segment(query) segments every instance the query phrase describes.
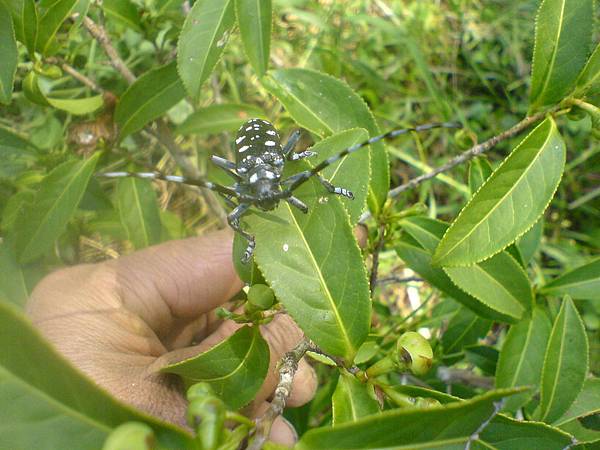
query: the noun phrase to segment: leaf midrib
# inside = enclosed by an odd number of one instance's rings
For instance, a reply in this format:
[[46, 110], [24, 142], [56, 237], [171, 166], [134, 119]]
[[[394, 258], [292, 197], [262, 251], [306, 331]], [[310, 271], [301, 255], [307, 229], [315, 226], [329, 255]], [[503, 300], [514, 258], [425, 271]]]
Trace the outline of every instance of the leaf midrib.
[[[521, 370], [521, 367], [525, 359], [526, 351], [522, 351], [520, 355], [519, 360], [514, 372], [514, 375], [510, 383], [509, 387], [514, 387], [516, 384], [518, 376]], [[527, 350], [532, 335], [533, 333], [534, 317], [532, 313], [532, 318], [529, 326], [527, 332], [526, 339], [523, 346], [523, 350]]]
[[[531, 162], [522, 172], [522, 173], [507, 192], [496, 202], [495, 206], [488, 211], [475, 225], [471, 227], [470, 231], [464, 235], [464, 237], [455, 244], [440, 257], [435, 259], [439, 260], [445, 258], [474, 233], [474, 230], [478, 229], [483, 222], [494, 212], [495, 212], [500, 204], [504, 202], [509, 195], [513, 193], [516, 188], [537, 161], [542, 153], [546, 150], [546, 146], [552, 135], [553, 137], [554, 125], [551, 121], [551, 126], [547, 136], [536, 155]], [[450, 233], [453, 225], [448, 228], [445, 236]], [[490, 183], [490, 178], [487, 179], [485, 184]], [[524, 141], [517, 147], [520, 148]], [[498, 171], [502, 169], [502, 165], [498, 170]], [[476, 200], [474, 196], [472, 200]], [[469, 204], [473, 204], [470, 201]]]
[[[554, 374], [553, 379], [551, 394], [548, 401], [546, 403], [547, 407], [544, 415], [541, 420], [545, 420], [552, 407], [552, 403], [554, 399], [557, 386], [557, 381], [559, 377], [563, 363], [563, 357], [562, 359], [565, 338], [566, 334], [567, 312], [568, 305], [565, 303], [564, 310], [564, 315], [563, 316], [559, 350], [558, 354], [559, 356], [557, 369]], [[550, 342], [552, 342], [552, 338], [551, 336]], [[542, 391], [542, 397], [543, 395], [543, 389]]]

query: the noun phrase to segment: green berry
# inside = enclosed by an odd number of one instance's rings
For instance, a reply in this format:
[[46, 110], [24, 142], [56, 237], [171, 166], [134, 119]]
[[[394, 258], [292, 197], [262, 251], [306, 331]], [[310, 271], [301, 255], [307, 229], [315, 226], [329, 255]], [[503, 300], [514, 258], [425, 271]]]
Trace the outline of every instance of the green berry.
[[274, 294], [272, 290], [269, 286], [262, 284], [256, 284], [251, 286], [249, 290], [247, 295], [248, 301], [251, 305], [257, 309], [266, 310], [270, 308], [273, 304], [275, 300]]
[[433, 353], [429, 342], [422, 336], [418, 333], [414, 332], [406, 332], [397, 340], [396, 355], [399, 364], [409, 368], [414, 375], [423, 375], [428, 372], [432, 365], [433, 359]]
[[128, 422], [121, 425], [112, 431], [106, 440], [102, 448], [104, 450], [150, 450], [155, 448], [155, 439], [153, 431], [147, 424], [138, 422]]

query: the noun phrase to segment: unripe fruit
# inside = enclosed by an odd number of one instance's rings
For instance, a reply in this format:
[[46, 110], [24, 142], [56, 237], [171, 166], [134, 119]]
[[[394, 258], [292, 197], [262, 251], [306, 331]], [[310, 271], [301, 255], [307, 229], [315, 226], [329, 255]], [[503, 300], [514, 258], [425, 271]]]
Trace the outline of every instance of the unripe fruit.
[[215, 396], [214, 392], [212, 388], [209, 383], [203, 382], [198, 382], [189, 387], [186, 395], [189, 402], [191, 402], [196, 399], [203, 399], [209, 397], [213, 397]]
[[201, 450], [213, 450], [217, 448], [221, 441], [226, 415], [226, 411], [224, 403], [218, 397], [208, 397], [204, 398], [196, 398], [188, 404], [187, 417], [188, 423], [196, 430], [196, 439], [200, 444]]
[[104, 450], [150, 450], [156, 448], [156, 444], [153, 430], [146, 424], [138, 422], [127, 422], [112, 431], [105, 442], [102, 448]]
[[429, 342], [417, 332], [406, 332], [397, 340], [396, 355], [399, 364], [409, 368], [414, 375], [422, 375], [428, 372], [432, 365], [433, 359], [433, 353]]
[[441, 406], [441, 404], [438, 400], [433, 398], [430, 398], [416, 397], [414, 407], [424, 408], [428, 408], [437, 406]]
[[266, 310], [270, 308], [273, 304], [275, 300], [274, 294], [272, 290], [269, 286], [262, 284], [256, 284], [251, 286], [249, 290], [247, 295], [248, 301], [251, 305], [257, 309], [262, 310]]

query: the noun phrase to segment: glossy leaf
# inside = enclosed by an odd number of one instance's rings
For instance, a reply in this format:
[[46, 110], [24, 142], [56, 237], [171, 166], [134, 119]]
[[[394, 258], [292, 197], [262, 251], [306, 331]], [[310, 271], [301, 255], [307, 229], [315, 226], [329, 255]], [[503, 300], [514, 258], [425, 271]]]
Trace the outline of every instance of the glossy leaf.
[[[370, 325], [370, 300], [366, 273], [362, 258], [346, 213], [339, 199], [334, 196], [325, 196], [327, 201], [318, 201], [323, 197], [323, 186], [313, 178], [298, 189], [295, 194], [310, 207], [306, 215], [284, 201], [272, 213], [248, 215], [245, 221], [256, 238], [255, 262], [280, 301], [309, 338], [327, 352], [351, 361], [367, 336]], [[290, 174], [307, 167], [304, 162], [293, 164], [289, 163]]]
[[[541, 423], [516, 420], [503, 415], [498, 415], [494, 419], [479, 435], [479, 441], [485, 445], [472, 447], [477, 449], [512, 450], [532, 450], [536, 449], [551, 450], [563, 450], [572, 444], [571, 436], [557, 429]], [[510, 401], [511, 397], [506, 400]]]
[[[368, 194], [368, 183], [369, 175], [362, 165], [360, 160], [350, 155], [320, 172], [323, 177], [334, 185], [350, 190], [354, 196], [354, 200], [342, 199], [342, 203], [349, 215], [351, 224], [357, 222], [365, 206]], [[364, 129], [351, 129], [326, 138], [320, 141], [310, 149], [318, 154], [306, 162], [313, 167], [317, 160], [322, 160], [334, 155], [346, 148], [368, 139], [368, 135]], [[322, 195], [319, 199], [320, 202], [328, 202], [331, 196], [323, 187]]]
[[259, 77], [263, 76], [267, 70], [269, 61], [271, 32], [272, 24], [272, 7], [271, 0], [235, 0], [236, 14], [242, 40], [246, 54], [252, 66]]
[[600, 257], [589, 263], [574, 269], [556, 278], [542, 288], [541, 292], [548, 295], [555, 295], [557, 296], [568, 295], [575, 299], [587, 299], [600, 300]]
[[493, 323], [489, 320], [481, 318], [471, 311], [465, 308], [459, 308], [450, 320], [447, 328], [442, 337], [442, 343], [444, 350], [444, 354], [448, 355], [461, 352], [464, 347], [470, 345], [474, 344], [481, 338], [485, 337]]
[[13, 85], [17, 67], [18, 52], [15, 37], [15, 33], [10, 13], [4, 4], [0, 2], [0, 58], [2, 62], [0, 65], [0, 103], [6, 104], [10, 103], [12, 97]]
[[549, 204], [559, 184], [565, 164], [565, 145], [553, 120], [548, 118], [533, 130], [512, 152], [496, 170], [462, 210], [442, 239], [434, 255], [434, 264], [445, 266], [459, 266], [470, 265], [486, 259], [501, 251], [532, 227]]
[[599, 43], [592, 54], [589, 58], [577, 81], [577, 87], [575, 95], [583, 95], [585, 94], [591, 96], [598, 95], [600, 92], [600, 43]]
[[425, 409], [417, 408], [391, 410], [334, 427], [324, 427], [311, 430], [304, 434], [296, 447], [298, 450], [375, 449], [387, 448], [402, 449], [431, 448], [462, 449], [469, 438], [486, 419], [490, 417], [494, 409], [493, 403], [505, 396], [510, 395], [511, 391], [493, 391], [463, 402], [457, 402], [442, 406]]
[[23, 0], [23, 39], [31, 58], [35, 52], [35, 47], [37, 39], [38, 29], [38, 12], [35, 0]]
[[147, 72], [133, 83], [122, 96], [115, 110], [115, 122], [119, 126], [121, 139], [128, 135], [137, 131], [153, 120], [161, 116], [182, 99], [185, 93], [177, 74], [175, 63], [170, 63]]
[[493, 309], [516, 320], [520, 319], [525, 311], [530, 310], [534, 301], [531, 287], [527, 275], [517, 261], [506, 252], [500, 252], [491, 258], [476, 265], [464, 267], [449, 267], [444, 269], [452, 281], [461, 289]]
[[546, 351], [542, 373], [541, 394], [539, 416], [541, 420], [550, 423], [560, 418], [568, 409], [581, 391], [588, 368], [588, 344], [584, 325], [570, 297], [565, 297], [558, 315], [554, 323]]
[[208, 77], [219, 59], [228, 39], [230, 30], [234, 24], [235, 17], [233, 0], [198, 0], [194, 4], [186, 19], [179, 37], [177, 57], [177, 66], [179, 74], [185, 88], [195, 102], [199, 99], [201, 86]]
[[137, 250], [160, 242], [161, 238], [161, 220], [155, 192], [150, 181], [131, 177], [118, 179], [117, 188], [117, 198], [118, 208], [122, 224], [127, 232], [128, 238]]
[[129, 0], [103, 0], [102, 7], [106, 15], [120, 21], [128, 27], [137, 31], [142, 32], [140, 21], [140, 14], [137, 9], [136, 5]]
[[190, 384], [201, 381], [209, 383], [217, 395], [232, 409], [238, 409], [251, 401], [262, 385], [267, 373], [269, 365], [269, 347], [257, 327], [243, 326], [232, 335], [207, 351], [189, 359], [164, 367], [161, 371], [180, 375]]
[[76, 4], [78, 0], [58, 0], [53, 3], [39, 19], [38, 31], [37, 35], [36, 46], [37, 51], [43, 54], [47, 54], [58, 30], [64, 21], [68, 18]]
[[379, 405], [372, 391], [372, 385], [360, 382], [354, 375], [345, 372], [341, 372], [336, 389], [332, 397], [333, 425], [336, 426], [348, 422], [353, 422], [366, 416], [380, 412]]
[[8, 304], [0, 302], [0, 404], [11, 406], [0, 408], [0, 421], [3, 430], [0, 434], [0, 449], [22, 449], [53, 450], [57, 449], [92, 450], [99, 449], [109, 431], [120, 424], [131, 420], [144, 421], [152, 427], [160, 445], [172, 449], [189, 448], [191, 437], [182, 429], [154, 418], [121, 403], [109, 395], [95, 383], [85, 377], [58, 354], [21, 314]]
[[[324, 136], [351, 128], [359, 127], [367, 129], [370, 136], [381, 134], [372, 114], [362, 99], [345, 83], [328, 75], [307, 69], [281, 69], [269, 72], [262, 80], [264, 85], [284, 106], [298, 124], [318, 135]], [[386, 199], [389, 183], [389, 166], [387, 153], [383, 143], [378, 143], [349, 156], [362, 162], [363, 171], [367, 172], [370, 164], [371, 175], [369, 187], [369, 207], [376, 213]]]
[[18, 258], [21, 263], [26, 263], [32, 261], [45, 253], [53, 246], [54, 242], [66, 228], [67, 224], [73, 215], [85, 191], [100, 154], [97, 154], [87, 160], [83, 161], [69, 161], [60, 165], [53, 170], [44, 178], [36, 195], [30, 210], [23, 211], [16, 220], [14, 228], [16, 235], [16, 246]]
[[540, 245], [543, 234], [544, 223], [544, 219], [540, 218], [531, 229], [518, 239], [517, 244], [520, 254], [525, 264], [528, 264], [537, 252]]
[[591, 40], [593, 27], [594, 8], [593, 0], [544, 0], [541, 4], [537, 16], [535, 41], [532, 70], [530, 109], [535, 110], [555, 103], [561, 100], [571, 89], [586, 61]]
[[493, 170], [488, 160], [484, 157], [478, 157], [471, 160], [469, 164], [468, 181], [469, 189], [472, 196], [480, 188], [487, 179], [492, 174]]
[[401, 220], [400, 224], [409, 235], [403, 235], [396, 247], [396, 252], [406, 262], [408, 266], [431, 284], [456, 300], [483, 318], [505, 322], [514, 322], [514, 318], [491, 308], [474, 297], [457, 287], [443, 270], [443, 269], [431, 266], [431, 257], [441, 238], [449, 226], [446, 223], [428, 218], [416, 216]]
[[176, 133], [181, 135], [200, 134], [214, 134], [226, 131], [236, 131], [243, 123], [251, 118], [266, 118], [264, 112], [257, 106], [246, 104], [215, 104], [199, 109], [186, 118], [186, 120], [177, 127]]
[[513, 396], [507, 399], [504, 409], [510, 411], [515, 411], [526, 403], [539, 389], [542, 368], [544, 360], [544, 354], [543, 350], [547, 347], [552, 325], [545, 311], [538, 307], [533, 310], [532, 316], [511, 327], [507, 335], [501, 350], [496, 373], [496, 388], [510, 388], [520, 386], [532, 386], [531, 390]]

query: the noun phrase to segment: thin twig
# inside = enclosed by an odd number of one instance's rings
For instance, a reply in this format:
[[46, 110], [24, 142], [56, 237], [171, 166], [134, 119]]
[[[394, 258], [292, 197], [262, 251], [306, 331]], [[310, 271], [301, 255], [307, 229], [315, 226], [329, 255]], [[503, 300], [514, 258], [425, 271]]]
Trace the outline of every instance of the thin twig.
[[384, 246], [385, 240], [385, 231], [386, 229], [385, 224], [382, 224], [379, 229], [379, 235], [377, 243], [373, 253], [372, 260], [372, 265], [369, 283], [370, 290], [372, 295], [373, 295], [377, 282], [378, 271], [379, 263], [379, 257], [382, 250]]
[[108, 57], [111, 64], [127, 81], [130, 85], [136, 80], [136, 76], [131, 71], [119, 55], [112, 44], [107, 32], [103, 27], [95, 23], [93, 20], [86, 16], [83, 20], [83, 24], [90, 34], [100, 43]]
[[478, 428], [468, 439], [465, 446], [465, 450], [470, 450], [471, 444], [475, 441], [479, 439], [481, 432], [485, 429], [501, 410], [504, 404], [504, 399], [502, 399], [493, 403], [494, 409], [492, 413]]
[[418, 282], [422, 282], [423, 280], [422, 278], [413, 276], [411, 277], [407, 277], [391, 276], [389, 277], [383, 278], [378, 280], [377, 283], [379, 285], [383, 285], [395, 283], [401, 283]]
[[92, 90], [101, 94], [102, 94], [106, 91], [100, 86], [92, 79], [81, 73], [76, 69], [61, 59], [56, 57], [51, 57], [44, 60], [50, 64], [56, 64], [60, 66], [63, 71], [67, 73], [80, 82]]
[[304, 355], [311, 347], [311, 342], [307, 339], [303, 339], [293, 350], [285, 354], [281, 360], [279, 368], [279, 382], [275, 390], [274, 396], [268, 409], [256, 422], [256, 430], [253, 438], [248, 447], [248, 450], [260, 450], [268, 438], [274, 420], [283, 413], [287, 400], [290, 396], [294, 377], [297, 370], [299, 362]]

